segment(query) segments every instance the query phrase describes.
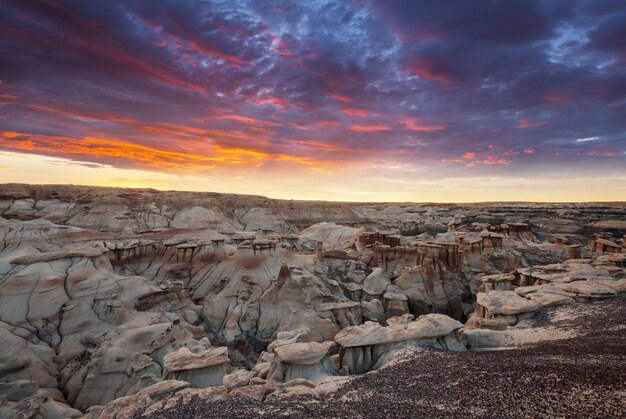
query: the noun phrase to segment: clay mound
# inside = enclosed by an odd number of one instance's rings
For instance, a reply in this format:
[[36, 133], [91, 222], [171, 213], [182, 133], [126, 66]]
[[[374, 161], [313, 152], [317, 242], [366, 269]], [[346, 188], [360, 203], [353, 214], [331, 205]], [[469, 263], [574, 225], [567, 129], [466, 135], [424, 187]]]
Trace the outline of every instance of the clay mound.
[[[599, 204], [492, 204], [458, 205], [360, 204], [271, 200], [260, 196], [86, 187], [5, 185], [0, 196], [0, 417], [117, 417], [272, 416], [290, 414], [303, 416], [456, 416], [488, 415], [506, 408], [518, 415], [526, 405], [531, 416], [542, 410], [564, 416], [562, 405], [579, 407], [582, 395], [603, 416], [615, 415], [622, 407], [617, 400], [624, 378], [614, 365], [624, 364], [616, 348], [623, 348], [622, 305], [626, 284], [623, 232], [609, 222], [623, 220], [623, 206]], [[575, 350], [569, 355], [553, 344], [491, 352], [485, 350], [545, 341], [569, 339]], [[577, 234], [553, 234], [549, 221], [561, 217], [579, 229]], [[544, 326], [537, 319], [556, 307], [569, 323]], [[398, 350], [410, 350], [412, 359], [385, 366]], [[600, 354], [599, 358], [572, 339], [576, 335]], [[606, 221], [611, 231], [598, 231], [589, 225]], [[584, 331], [586, 323], [593, 324], [594, 336]], [[549, 393], [556, 387], [573, 384], [559, 393]], [[609, 401], [597, 407], [600, 392]], [[542, 375], [544, 371], [557, 375], [561, 381]], [[578, 310], [592, 318], [573, 317]], [[617, 308], [604, 301], [616, 297]], [[575, 353], [584, 363], [566, 358]], [[337, 383], [353, 380], [342, 390]]]
[[346, 249], [351, 247], [357, 241], [360, 229], [338, 225], [330, 222], [325, 222], [312, 225], [299, 233], [300, 241], [304, 246], [313, 247], [320, 241], [323, 245], [324, 249], [330, 250], [339, 249]]
[[[262, 403], [250, 398], [242, 397], [232, 398], [200, 397], [193, 399], [172, 400], [170, 407], [145, 415], [147, 419], [178, 417], [183, 411], [188, 418], [249, 417], [317, 418], [322, 417], [466, 417], [471, 411], [471, 417], [488, 418], [498, 415], [514, 417], [545, 417], [547, 411], [552, 416], [569, 416], [573, 410], [585, 417], [621, 417], [626, 409], [626, 400], [623, 396], [626, 371], [623, 367], [626, 360], [623, 348], [626, 343], [626, 336], [621, 328], [613, 327], [626, 321], [626, 299], [622, 297], [598, 303], [593, 311], [585, 304], [576, 305], [578, 315], [558, 324], [563, 328], [577, 328], [581, 334], [577, 337], [501, 351], [465, 352], [448, 352], [420, 349], [403, 349], [386, 367], [335, 384], [338, 389], [321, 400], [310, 393], [268, 398]], [[562, 308], [554, 308], [549, 312], [557, 315]], [[541, 388], [541, 397], [537, 397], [536, 388]], [[475, 384], [479, 376], [481, 385]], [[376, 391], [383, 389], [394, 391]]]

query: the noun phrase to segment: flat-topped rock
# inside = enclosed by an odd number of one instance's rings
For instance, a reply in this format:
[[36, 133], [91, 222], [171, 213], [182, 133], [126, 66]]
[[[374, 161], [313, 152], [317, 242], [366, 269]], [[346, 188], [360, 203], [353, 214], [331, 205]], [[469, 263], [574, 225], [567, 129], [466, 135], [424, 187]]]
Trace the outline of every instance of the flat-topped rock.
[[204, 351], [192, 352], [186, 347], [182, 347], [176, 351], [168, 354], [164, 358], [164, 367], [169, 371], [181, 371], [199, 369], [221, 365], [228, 364], [229, 360], [228, 355], [228, 348], [224, 347], [210, 348]]
[[364, 289], [364, 285], [355, 283], [354, 282], [350, 282], [346, 284], [345, 285], [346, 289], [351, 292], [360, 291]]
[[396, 286], [392, 284], [388, 285], [382, 297], [386, 300], [392, 300], [407, 301], [408, 297]]
[[193, 231], [181, 231], [163, 242], [164, 245], [169, 246], [174, 246], [187, 243], [190, 243], [198, 245], [204, 245], [224, 241], [226, 236], [213, 230], [195, 230]]
[[486, 230], [484, 230], [480, 232], [479, 235], [481, 238], [496, 238], [503, 239], [504, 237], [504, 235], [494, 232]]
[[320, 311], [329, 311], [341, 309], [347, 309], [361, 306], [359, 302], [349, 301], [345, 302], [323, 303], [318, 305], [317, 310]]
[[575, 295], [564, 290], [556, 286], [548, 284], [543, 285], [518, 287], [514, 291], [521, 296], [539, 304], [544, 307], [573, 303]]
[[538, 310], [542, 307], [537, 303], [522, 297], [514, 291], [499, 291], [495, 290], [488, 293], [477, 293], [477, 303], [489, 310], [490, 314], [501, 315], [516, 315], [516, 314], [533, 312]]
[[368, 321], [364, 324], [360, 326], [354, 326], [348, 327], [340, 331], [335, 337], [335, 341], [343, 347], [353, 347], [385, 344], [415, 339], [419, 339], [443, 337], [454, 331], [463, 327], [462, 323], [447, 316], [440, 314], [428, 314], [420, 316], [417, 320], [412, 320], [413, 316], [408, 313], [402, 316], [387, 319], [388, 326], [383, 326], [378, 323]]
[[626, 267], [626, 253], [615, 253], [611, 254], [606, 254], [598, 257], [595, 261], [596, 264], [607, 265], [612, 265], [620, 267]]
[[281, 361], [289, 364], [302, 365], [314, 365], [320, 362], [336, 344], [330, 340], [322, 343], [314, 342], [308, 342], [292, 343], [281, 346], [274, 349], [274, 352]]
[[482, 282], [493, 283], [505, 282], [509, 282], [514, 281], [515, 277], [514, 275], [506, 274], [496, 274], [494, 275], [483, 275], [481, 278]]
[[557, 284], [556, 286], [567, 292], [574, 294], [578, 297], [585, 298], [605, 298], [615, 296], [618, 292], [610, 287], [598, 282], [589, 280], [582, 280], [580, 281], [574, 281], [569, 283]]
[[19, 257], [11, 260], [10, 264], [21, 265], [27, 265], [44, 262], [50, 262], [56, 260], [78, 257], [83, 258], [95, 258], [107, 253], [109, 251], [102, 243], [98, 242], [97, 243], [74, 245], [64, 247], [63, 249], [46, 252], [32, 254]]

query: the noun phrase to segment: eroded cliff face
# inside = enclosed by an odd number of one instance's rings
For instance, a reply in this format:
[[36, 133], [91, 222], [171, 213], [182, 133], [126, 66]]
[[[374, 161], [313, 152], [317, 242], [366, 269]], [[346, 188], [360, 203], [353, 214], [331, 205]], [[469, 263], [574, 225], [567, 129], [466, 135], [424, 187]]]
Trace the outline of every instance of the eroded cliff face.
[[[237, 393], [258, 399], [289, 394], [323, 395], [328, 377], [366, 372], [383, 364], [392, 350], [422, 345], [457, 351], [503, 344], [511, 327], [518, 327], [543, 307], [610, 297], [626, 291], [623, 230], [598, 232], [598, 226], [618, 226], [625, 208], [583, 205], [565, 209], [549, 206], [471, 206], [375, 205], [277, 201], [262, 197], [100, 188], [4, 185], [0, 195], [0, 293], [0, 415], [62, 417], [127, 415], [175, 393], [187, 400], [194, 396], [221, 398]], [[558, 234], [543, 221], [556, 214], [580, 227]]]

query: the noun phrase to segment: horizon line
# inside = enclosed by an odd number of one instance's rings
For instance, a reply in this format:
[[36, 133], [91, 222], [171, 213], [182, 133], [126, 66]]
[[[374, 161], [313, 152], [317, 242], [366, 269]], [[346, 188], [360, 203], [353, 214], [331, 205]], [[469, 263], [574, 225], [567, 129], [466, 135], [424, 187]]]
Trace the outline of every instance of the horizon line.
[[328, 202], [350, 204], [368, 204], [372, 205], [393, 204], [445, 205], [455, 204], [460, 205], [510, 204], [599, 204], [626, 205], [626, 201], [617, 200], [613, 201], [608, 200], [596, 201], [520, 201], [505, 200], [485, 201], [350, 201], [326, 199], [304, 199], [276, 198], [265, 195], [260, 195], [231, 192], [217, 192], [208, 190], [202, 191], [196, 191], [180, 189], [160, 189], [156, 187], [108, 186], [66, 183], [41, 183], [35, 184], [16, 182], [11, 182], [7, 183], [0, 183], [0, 194], [3, 193], [2, 187], [11, 185], [16, 186], [41, 187], [75, 187], [105, 189], [115, 189], [153, 191], [164, 193], [173, 192], [195, 194], [235, 195], [251, 197], [257, 197], [280, 201], [322, 202]]

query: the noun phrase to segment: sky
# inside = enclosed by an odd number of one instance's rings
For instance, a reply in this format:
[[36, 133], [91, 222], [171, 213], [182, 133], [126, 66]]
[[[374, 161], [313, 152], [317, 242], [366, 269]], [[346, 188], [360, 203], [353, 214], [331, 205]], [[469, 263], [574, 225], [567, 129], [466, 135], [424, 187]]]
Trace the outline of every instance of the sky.
[[0, 0], [0, 183], [55, 183], [259, 194], [275, 198], [356, 201], [470, 202], [484, 201], [626, 201], [626, 4], [621, 0], [504, 1], [490, 0], [394, 0], [296, 1], [236, 0], [232, 1]]

